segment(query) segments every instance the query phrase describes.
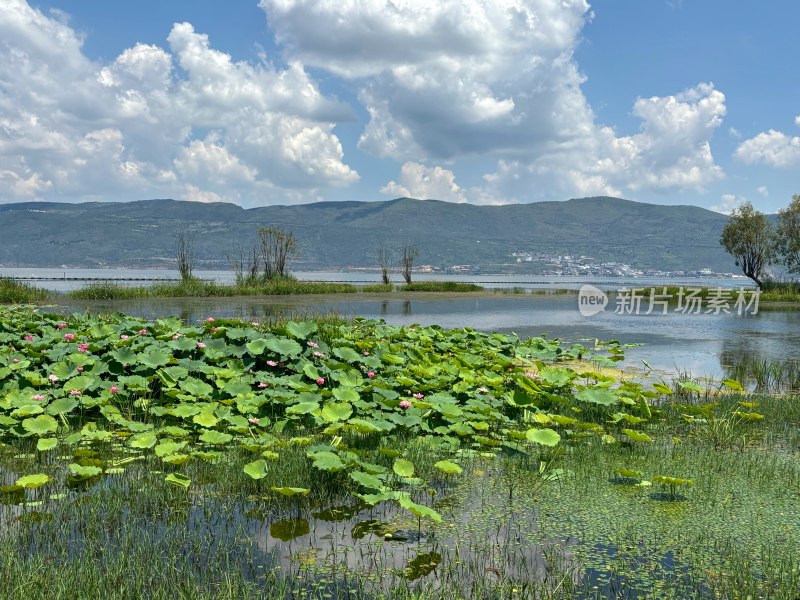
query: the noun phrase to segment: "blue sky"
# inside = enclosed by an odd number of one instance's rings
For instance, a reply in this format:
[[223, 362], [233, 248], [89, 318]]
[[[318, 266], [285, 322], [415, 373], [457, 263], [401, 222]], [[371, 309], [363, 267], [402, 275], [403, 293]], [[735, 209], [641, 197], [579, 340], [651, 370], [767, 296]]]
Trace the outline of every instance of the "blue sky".
[[663, 204], [693, 204], [725, 212], [746, 199], [767, 213], [785, 206], [800, 187], [795, 176], [800, 167], [800, 81], [795, 26], [800, 16], [800, 3], [790, 0], [727, 2], [720, 0], [439, 0], [232, 0], [223, 4], [190, 0], [115, 2], [0, 0], [0, 202], [127, 200], [158, 197], [235, 202], [246, 207], [330, 200], [377, 200], [405, 196], [494, 205], [606, 194]]

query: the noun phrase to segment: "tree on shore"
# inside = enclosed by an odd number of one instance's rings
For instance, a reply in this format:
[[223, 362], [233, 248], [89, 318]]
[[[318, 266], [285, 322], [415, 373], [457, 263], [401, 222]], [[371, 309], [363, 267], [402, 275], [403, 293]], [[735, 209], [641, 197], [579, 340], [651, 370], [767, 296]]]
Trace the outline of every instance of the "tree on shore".
[[390, 284], [389, 274], [391, 263], [391, 257], [389, 251], [384, 247], [380, 247], [376, 254], [378, 264], [381, 271], [382, 282], [385, 286]]
[[779, 211], [776, 231], [775, 236], [777, 252], [781, 255], [783, 264], [786, 266], [789, 273], [800, 273], [800, 194], [794, 194], [790, 205], [786, 208]]
[[186, 282], [192, 279], [195, 258], [194, 251], [193, 242], [185, 232], [179, 232], [177, 240], [177, 267], [182, 281]]
[[279, 227], [258, 227], [259, 246], [264, 279], [269, 280], [280, 277], [288, 277], [288, 260], [298, 255], [297, 242], [292, 232], [288, 232]]
[[255, 242], [248, 247], [241, 244], [235, 245], [235, 254], [228, 256], [228, 261], [234, 271], [235, 279], [237, 285], [253, 285], [257, 283], [261, 270], [261, 256], [259, 247]]
[[419, 250], [415, 247], [407, 243], [403, 246], [400, 262], [401, 273], [407, 285], [411, 283], [411, 275], [414, 262], [419, 254]]
[[724, 227], [720, 242], [728, 253], [736, 259], [736, 264], [741, 267], [744, 275], [754, 281], [759, 288], [763, 288], [762, 274], [765, 267], [772, 263], [775, 253], [775, 238], [772, 226], [764, 214], [754, 209], [751, 203], [747, 202], [732, 211], [728, 222]]

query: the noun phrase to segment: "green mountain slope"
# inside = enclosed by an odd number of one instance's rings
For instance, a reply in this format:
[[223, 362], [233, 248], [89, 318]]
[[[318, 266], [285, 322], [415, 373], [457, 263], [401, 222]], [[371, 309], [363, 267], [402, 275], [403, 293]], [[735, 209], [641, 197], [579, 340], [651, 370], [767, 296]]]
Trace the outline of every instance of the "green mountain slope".
[[122, 203], [21, 203], [0, 205], [0, 264], [8, 266], [174, 266], [176, 236], [183, 230], [193, 239], [199, 267], [227, 268], [227, 256], [236, 252], [237, 244], [250, 244], [259, 225], [278, 225], [295, 232], [302, 256], [293, 264], [296, 270], [373, 265], [376, 248], [400, 249], [406, 241], [420, 249], [417, 263], [441, 266], [476, 264], [485, 272], [519, 271], [532, 266], [516, 263], [513, 252], [592, 256], [597, 261], [624, 262], [636, 267], [678, 270], [709, 268], [718, 271], [734, 271], [736, 267], [717, 242], [727, 217], [698, 207], [654, 205], [607, 197], [597, 197], [551, 202], [497, 206], [477, 206], [407, 198], [377, 202], [326, 202], [292, 206], [273, 206], [246, 210], [236, 205], [221, 203], [208, 204], [167, 200], [150, 200]]

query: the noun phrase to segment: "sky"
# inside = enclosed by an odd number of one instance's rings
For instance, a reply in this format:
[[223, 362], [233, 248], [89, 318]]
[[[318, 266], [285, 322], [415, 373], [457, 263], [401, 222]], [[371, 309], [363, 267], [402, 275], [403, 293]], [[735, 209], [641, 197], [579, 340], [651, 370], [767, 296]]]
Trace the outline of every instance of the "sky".
[[763, 212], [777, 212], [800, 190], [800, 47], [795, 40], [800, 6], [798, 0], [436, 0], [272, 0], [93, 2], [82, 0], [0, 0], [0, 203], [31, 201], [121, 201], [155, 198], [236, 203], [245, 207], [343, 200], [373, 201], [404, 196], [479, 204], [523, 203], [605, 195], [661, 204], [692, 204], [725, 213], [746, 200]]

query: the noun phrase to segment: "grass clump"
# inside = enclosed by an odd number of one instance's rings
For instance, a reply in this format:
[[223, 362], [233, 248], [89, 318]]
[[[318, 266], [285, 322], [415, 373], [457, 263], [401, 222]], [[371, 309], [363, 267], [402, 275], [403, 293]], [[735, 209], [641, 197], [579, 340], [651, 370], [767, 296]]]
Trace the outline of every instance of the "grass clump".
[[68, 293], [67, 298], [81, 300], [116, 300], [191, 297], [222, 297], [327, 294], [355, 293], [359, 290], [351, 284], [305, 281], [301, 281], [291, 278], [276, 278], [266, 281], [227, 285], [196, 279], [191, 279], [175, 283], [156, 283], [151, 286], [131, 287], [110, 283], [96, 283]]
[[402, 291], [427, 292], [474, 292], [485, 291], [483, 287], [475, 284], [449, 281], [426, 281], [424, 282], [416, 282], [403, 285], [398, 288]]
[[368, 293], [388, 293], [394, 291], [394, 285], [390, 283], [388, 284], [378, 283], [380, 284], [371, 284], [365, 285], [360, 288], [361, 292]]
[[8, 303], [19, 304], [28, 303], [48, 299], [49, 293], [45, 290], [26, 282], [20, 282], [8, 277], [0, 277], [0, 303]]

